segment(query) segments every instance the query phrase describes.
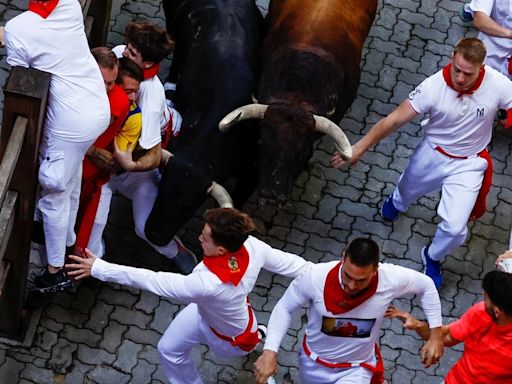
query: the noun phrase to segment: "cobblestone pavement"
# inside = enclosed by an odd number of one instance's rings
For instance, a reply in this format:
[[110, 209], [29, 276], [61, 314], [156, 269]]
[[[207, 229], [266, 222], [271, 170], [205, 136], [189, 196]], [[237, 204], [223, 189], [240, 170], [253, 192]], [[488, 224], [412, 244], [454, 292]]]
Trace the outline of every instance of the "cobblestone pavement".
[[[394, 224], [384, 223], [377, 211], [382, 198], [391, 192], [421, 136], [417, 120], [391, 136], [365, 155], [357, 167], [342, 171], [332, 169], [327, 165], [334, 145], [328, 140], [319, 141], [308, 170], [301, 175], [294, 189], [292, 204], [285, 209], [259, 208], [251, 201], [244, 208], [256, 217], [261, 227], [260, 236], [272, 245], [298, 254], [312, 261], [326, 261], [336, 259], [346, 241], [358, 235], [370, 235], [380, 243], [385, 260], [417, 270], [421, 269], [420, 251], [434, 233], [437, 221], [436, 208], [439, 194], [425, 196]], [[133, 383], [137, 384], [166, 382], [158, 361], [156, 347], [158, 339], [181, 306], [151, 294], [110, 284], [91, 281], [77, 288], [76, 292], [60, 294], [42, 311], [31, 346], [0, 345], [0, 380], [1, 384], [22, 383]], [[471, 28], [463, 25], [456, 14], [462, 2], [446, 0], [386, 0], [380, 3], [376, 19], [367, 41], [362, 64], [363, 71], [357, 99], [342, 124], [352, 142], [357, 140], [366, 128], [388, 113], [406, 97], [413, 87], [448, 61], [452, 46], [463, 35], [475, 33]], [[444, 263], [446, 281], [441, 291], [444, 320], [449, 321], [458, 317], [481, 298], [481, 279], [492, 267], [495, 257], [507, 247], [512, 205], [510, 139], [498, 130], [491, 144], [495, 170], [488, 211], [477, 223], [471, 224], [469, 240]], [[398, 321], [386, 321], [382, 335], [381, 344], [388, 377], [395, 383], [438, 383], [460, 354], [461, 348], [447, 349], [440, 365], [424, 370], [420, 364], [418, 351], [422, 343], [415, 335], [403, 331]], [[130, 209], [125, 200], [116, 199], [106, 240], [110, 258], [144, 264], [152, 260], [162, 267], [166, 263], [136, 239], [126, 213]], [[244, 359], [225, 359], [212, 355], [204, 345], [194, 351], [205, 383], [251, 383], [251, 366], [258, 354], [254, 353]], [[109, 45], [122, 42], [122, 31], [129, 20], [141, 16], [163, 24], [162, 2], [155, 0], [114, 0]], [[251, 297], [259, 320], [266, 324], [270, 312], [290, 281], [263, 271]], [[298, 384], [297, 358], [298, 340], [303, 331], [304, 317], [296, 315], [280, 352], [278, 383], [287, 371]], [[0, 0], [0, 19], [4, 22], [26, 8], [27, 0]], [[197, 237], [200, 220], [194, 218], [182, 234], [185, 242], [198, 249]], [[422, 316], [417, 301], [407, 297], [395, 304]], [[0, 66], [0, 83], [5, 81], [8, 68], [4, 50]], [[260, 0], [261, 9], [265, 13], [267, 1]]]

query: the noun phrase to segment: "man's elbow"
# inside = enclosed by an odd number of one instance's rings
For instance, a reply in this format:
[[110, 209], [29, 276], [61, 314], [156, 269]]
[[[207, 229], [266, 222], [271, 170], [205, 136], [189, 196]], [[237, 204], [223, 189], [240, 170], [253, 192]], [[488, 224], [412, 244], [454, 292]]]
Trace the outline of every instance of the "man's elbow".
[[473, 17], [473, 24], [476, 29], [480, 30], [485, 29], [486, 23], [488, 20], [489, 16], [488, 16], [484, 13], [479, 11], [475, 11]]

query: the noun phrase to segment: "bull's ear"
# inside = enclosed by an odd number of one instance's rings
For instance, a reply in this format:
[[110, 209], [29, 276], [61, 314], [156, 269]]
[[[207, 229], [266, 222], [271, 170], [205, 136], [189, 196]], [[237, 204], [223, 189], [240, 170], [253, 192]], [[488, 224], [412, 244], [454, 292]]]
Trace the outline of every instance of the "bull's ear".
[[251, 97], [253, 103], [258, 104], [258, 100], [254, 94], [252, 94]]

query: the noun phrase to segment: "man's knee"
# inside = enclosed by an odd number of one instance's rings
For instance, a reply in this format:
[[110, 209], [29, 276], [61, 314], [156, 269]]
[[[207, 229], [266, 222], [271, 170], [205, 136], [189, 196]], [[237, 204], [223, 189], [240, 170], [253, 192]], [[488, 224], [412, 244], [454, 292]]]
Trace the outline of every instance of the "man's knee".
[[160, 358], [172, 364], [179, 364], [184, 362], [187, 358], [187, 351], [178, 351], [174, 349], [172, 344], [167, 343], [161, 339], [158, 344], [157, 348]]
[[440, 228], [449, 236], [455, 238], [460, 238], [464, 239], [466, 237], [467, 233], [467, 223], [468, 222], [464, 221], [465, 222], [459, 221], [460, 222], [444, 220], [440, 225]]

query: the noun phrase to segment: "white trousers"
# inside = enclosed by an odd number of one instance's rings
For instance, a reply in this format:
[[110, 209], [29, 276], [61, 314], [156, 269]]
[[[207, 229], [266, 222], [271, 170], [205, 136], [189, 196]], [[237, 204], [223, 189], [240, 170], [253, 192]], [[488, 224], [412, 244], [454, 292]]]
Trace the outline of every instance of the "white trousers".
[[[193, 359], [190, 355], [191, 349], [199, 344], [205, 344], [215, 353], [221, 356], [230, 357], [244, 356], [249, 353], [237, 347], [232, 346], [229, 342], [222, 340], [214, 334], [199, 314], [197, 304], [193, 303], [186, 306], [174, 319], [163, 335], [158, 344], [158, 349], [162, 365], [165, 373], [169, 380], [173, 384], [199, 384], [203, 383]], [[254, 327], [258, 327], [255, 321]]]
[[90, 236], [87, 247], [92, 252], [98, 257], [101, 258], [105, 255], [105, 246], [102, 238], [104, 230], [107, 224], [112, 196], [112, 191], [108, 182], [106, 184], [102, 185], [100, 199], [98, 205], [96, 214]]
[[[113, 175], [108, 184], [111, 191], [120, 193], [132, 201], [133, 216], [136, 234], [141, 238], [148, 242], [156, 251], [170, 259], [174, 258], [178, 252], [178, 248], [176, 243], [173, 239], [167, 244], [163, 246], [159, 246], [152, 243], [147, 239], [144, 229], [148, 217], [149, 217], [158, 193], [158, 186], [161, 176], [158, 169], [141, 172], [125, 172], [119, 175]], [[108, 217], [108, 206], [101, 206], [102, 213], [99, 206], [95, 221], [96, 231], [102, 233], [107, 221], [101, 218]], [[106, 217], [104, 210], [107, 209]]]
[[85, 153], [94, 140], [83, 142], [71, 142], [60, 139], [44, 132], [41, 142], [39, 152], [40, 165], [38, 177], [40, 186], [40, 190], [36, 216], [40, 216], [43, 222], [48, 264], [54, 267], [60, 267], [64, 265], [66, 246], [74, 245], [76, 238], [74, 228], [78, 207], [81, 183], [82, 163]]
[[474, 155], [467, 159], [454, 159], [442, 154], [435, 149], [425, 138], [417, 147], [412, 157], [409, 165], [401, 176], [393, 194], [393, 202], [396, 208], [403, 212], [419, 197], [436, 190], [441, 189], [441, 198], [437, 211], [442, 220], [437, 229], [428, 251], [430, 259], [441, 260], [454, 249], [462, 245], [467, 236], [467, 222], [476, 201], [482, 182], [484, 172], [487, 168], [487, 160]]
[[[369, 384], [372, 377], [372, 372], [364, 367], [343, 368], [335, 369], [326, 367], [315, 362], [301, 349], [299, 356], [299, 371], [302, 383], [315, 384]], [[376, 365], [374, 361], [368, 363], [374, 365]]]

